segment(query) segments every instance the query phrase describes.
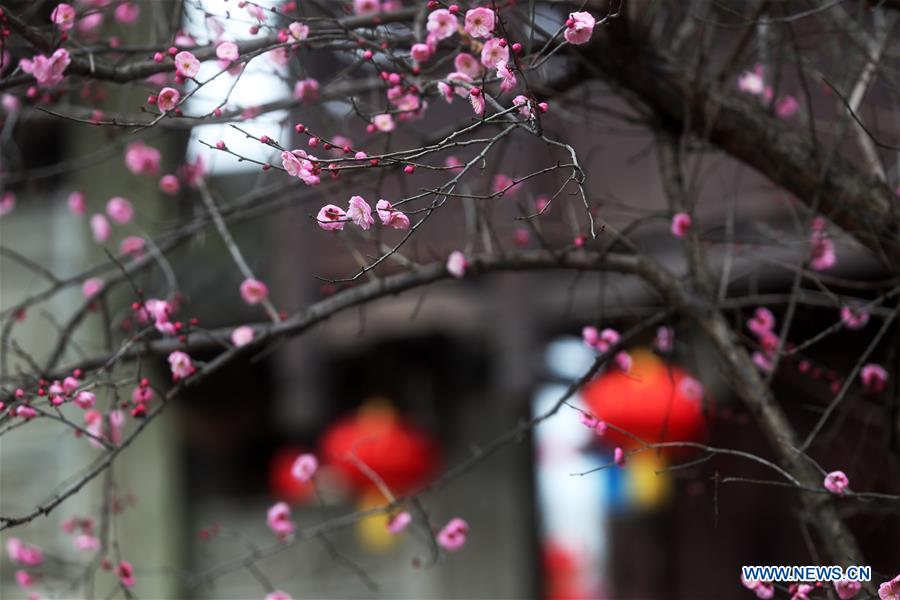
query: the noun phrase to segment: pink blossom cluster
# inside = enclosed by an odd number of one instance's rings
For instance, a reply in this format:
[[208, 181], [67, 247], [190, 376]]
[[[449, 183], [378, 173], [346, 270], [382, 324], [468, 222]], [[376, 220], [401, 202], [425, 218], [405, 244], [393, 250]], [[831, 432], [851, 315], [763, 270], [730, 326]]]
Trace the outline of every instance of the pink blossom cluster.
[[286, 172], [293, 177], [296, 177], [308, 185], [313, 186], [320, 184], [319, 167], [314, 164], [315, 157], [308, 155], [303, 149], [296, 149], [291, 151], [285, 151], [281, 153], [282, 164]]
[[88, 517], [81, 517], [73, 516], [63, 521], [61, 526], [63, 531], [68, 534], [74, 535], [73, 544], [76, 550], [83, 552], [95, 552], [100, 549], [101, 544], [99, 539], [95, 534], [95, 524], [93, 519]]
[[[607, 353], [613, 347], [619, 343], [621, 336], [615, 329], [607, 328], [600, 330], [593, 326], [587, 326], [582, 329], [582, 338], [585, 345], [601, 353]], [[621, 350], [614, 355], [613, 362], [620, 370], [627, 372], [631, 370], [632, 366], [632, 359], [630, 355], [627, 351]]]
[[24, 58], [20, 60], [20, 66], [23, 71], [32, 75], [40, 86], [48, 88], [55, 87], [61, 83], [64, 77], [64, 72], [71, 62], [70, 56], [68, 52], [65, 48], [59, 48], [49, 57], [42, 55], [35, 55], [30, 59]]
[[771, 582], [766, 582], [755, 580], [748, 580], [741, 576], [741, 582], [744, 587], [754, 592], [757, 597], [763, 600], [768, 600], [774, 597], [775, 591], [774, 584]]
[[755, 311], [753, 316], [747, 323], [747, 328], [755, 335], [760, 349], [753, 352], [752, 357], [755, 364], [764, 372], [770, 372], [774, 367], [774, 358], [778, 348], [779, 338], [774, 332], [776, 321], [774, 316], [770, 310], [764, 307], [758, 307]]
[[[372, 212], [372, 208], [362, 196], [352, 196], [350, 200], [346, 211], [333, 204], [326, 205], [321, 208], [316, 218], [319, 227], [327, 231], [342, 231], [346, 223], [351, 222], [362, 230], [368, 230], [375, 222]], [[410, 228], [410, 221], [407, 215], [393, 207], [391, 203], [381, 198], [376, 204], [376, 213], [382, 226], [403, 230]]]
[[836, 255], [834, 242], [829, 235], [826, 229], [826, 222], [824, 218], [820, 217], [815, 217], [812, 222], [812, 226], [810, 236], [811, 253], [810, 258], [810, 267], [816, 271], [823, 271], [833, 267], [836, 262]]
[[125, 423], [125, 414], [120, 410], [112, 410], [106, 415], [96, 410], [91, 409], [84, 412], [85, 429], [89, 434], [88, 441], [90, 445], [96, 448], [103, 448], [104, 441], [116, 446], [120, 445], [122, 440], [122, 433]]
[[582, 425], [595, 432], [598, 437], [602, 437], [606, 432], [608, 428], [606, 422], [598, 419], [589, 413], [583, 411], [579, 411], [579, 419]]

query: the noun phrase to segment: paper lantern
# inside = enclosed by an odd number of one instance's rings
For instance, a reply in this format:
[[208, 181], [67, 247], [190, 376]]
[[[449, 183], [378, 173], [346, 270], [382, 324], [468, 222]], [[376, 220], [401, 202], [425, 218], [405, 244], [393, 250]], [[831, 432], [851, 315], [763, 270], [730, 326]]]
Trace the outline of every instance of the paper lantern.
[[381, 403], [369, 403], [358, 411], [332, 424], [324, 433], [320, 441], [321, 456], [325, 462], [343, 475], [352, 487], [360, 493], [377, 487], [370, 476], [365, 473], [366, 467], [376, 474], [395, 495], [407, 493], [426, 483], [433, 475], [439, 463], [439, 452], [437, 444], [429, 435], [406, 420], [388, 405]]
[[[708, 407], [704, 407], [703, 388], [697, 380], [678, 367], [668, 364], [649, 351], [640, 349], [631, 352], [632, 366], [628, 373], [613, 368], [587, 384], [582, 391], [582, 396], [588, 408], [595, 417], [630, 432], [647, 442], [700, 442], [706, 439]], [[629, 437], [609, 429], [602, 438], [605, 444], [631, 449], [640, 447], [639, 443]]]

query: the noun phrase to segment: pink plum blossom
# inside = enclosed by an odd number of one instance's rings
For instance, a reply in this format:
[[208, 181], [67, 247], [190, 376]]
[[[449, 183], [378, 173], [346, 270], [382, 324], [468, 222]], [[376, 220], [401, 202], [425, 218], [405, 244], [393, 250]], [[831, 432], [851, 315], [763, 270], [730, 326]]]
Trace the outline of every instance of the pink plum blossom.
[[153, 392], [152, 388], [139, 385], [133, 389], [132, 396], [132, 400], [134, 404], [149, 404], [153, 399]]
[[769, 600], [774, 597], [775, 591], [774, 584], [770, 582], [759, 582], [753, 590], [757, 597], [762, 600]]
[[248, 278], [243, 281], [240, 286], [240, 293], [243, 300], [250, 305], [255, 305], [265, 300], [268, 296], [268, 289], [265, 283], [256, 279]]
[[767, 333], [771, 333], [776, 323], [775, 318], [771, 311], [764, 307], [758, 307], [755, 311], [752, 319], [748, 320], [747, 325], [749, 330], [758, 336], [761, 336]]
[[799, 108], [799, 103], [795, 97], [791, 96], [785, 96], [777, 101], [775, 107], [775, 113], [777, 117], [784, 119], [788, 119], [794, 116], [797, 112]]
[[130, 562], [126, 561], [120, 561], [116, 569], [116, 574], [123, 586], [128, 587], [134, 586], [136, 582], [134, 575], [133, 568]]
[[461, 52], [454, 58], [454, 67], [456, 71], [464, 74], [473, 79], [480, 77], [482, 68], [479, 62], [470, 54], [465, 52]]
[[394, 535], [397, 535], [406, 529], [412, 521], [412, 515], [407, 511], [401, 511], [390, 517], [387, 524], [388, 532]]
[[836, 494], [843, 494], [849, 484], [849, 480], [844, 471], [833, 471], [827, 474], [824, 480], [824, 487], [829, 491]]
[[169, 87], [164, 87], [157, 96], [157, 105], [161, 112], [169, 112], [176, 108], [181, 98], [180, 92], [176, 89]]
[[355, 15], [366, 15], [381, 12], [382, 8], [379, 0], [353, 0], [353, 10]]
[[683, 378], [680, 383], [679, 386], [681, 392], [687, 399], [698, 401], [702, 400], [704, 393], [704, 387], [702, 383], [696, 379], [688, 376]]
[[616, 367], [620, 370], [624, 372], [630, 372], [633, 365], [633, 361], [629, 353], [625, 351], [620, 351], [613, 357]]
[[839, 580], [833, 582], [835, 590], [840, 600], [849, 600], [857, 595], [861, 589], [861, 583], [857, 581], [847, 580]]
[[196, 186], [199, 181], [205, 176], [206, 172], [205, 165], [202, 156], [198, 154], [195, 158], [194, 161], [186, 163], [180, 168], [182, 180], [189, 186]]
[[78, 380], [74, 377], [70, 376], [65, 378], [63, 382], [63, 387], [64, 391], [67, 396], [72, 394], [77, 388], [79, 384]]
[[20, 569], [15, 572], [15, 578], [18, 585], [23, 588], [28, 588], [34, 585], [34, 580], [30, 573], [24, 569]]
[[91, 552], [99, 550], [100, 546], [100, 540], [95, 536], [83, 533], [78, 535], [73, 541], [74, 546], [78, 551]]
[[267, 56], [272, 63], [279, 67], [283, 67], [289, 64], [291, 55], [291, 51], [289, 47], [282, 46], [274, 49], [267, 53]]
[[84, 215], [86, 211], [86, 205], [84, 193], [77, 191], [70, 193], [67, 199], [67, 205], [72, 213], [78, 216]]
[[239, 56], [239, 48], [234, 42], [226, 41], [219, 44], [216, 49], [216, 55], [220, 60], [230, 62], [228, 63], [235, 61]]
[[189, 355], [181, 351], [174, 351], [168, 355], [168, 362], [169, 362], [172, 375], [174, 381], [178, 381], [190, 376], [195, 372], [195, 368]]
[[888, 373], [882, 366], [874, 363], [868, 363], [861, 368], [860, 373], [860, 378], [866, 392], [874, 394], [880, 393], [885, 389], [888, 378]]
[[449, 256], [446, 265], [447, 270], [453, 277], [460, 278], [464, 277], [466, 271], [468, 266], [468, 262], [465, 256], [462, 252], [457, 250], [452, 252]]
[[692, 225], [692, 220], [689, 214], [680, 212], [673, 215], [670, 228], [673, 235], [679, 238], [683, 238]]
[[104, 287], [104, 283], [102, 279], [94, 277], [85, 280], [82, 285], [82, 292], [85, 298], [90, 299], [97, 295]]
[[508, 45], [502, 44], [500, 39], [493, 38], [484, 43], [481, 53], [481, 63], [485, 68], [492, 69], [496, 69], [498, 64], [509, 60], [509, 52]]
[[480, 115], [484, 113], [485, 107], [485, 102], [484, 95], [479, 88], [472, 88], [469, 92], [468, 98], [472, 107], [473, 111], [476, 115]]
[[174, 175], [170, 174], [166, 174], [159, 179], [159, 188], [164, 194], [172, 196], [178, 193], [180, 189], [180, 183], [178, 178]]
[[291, 519], [291, 510], [288, 504], [284, 502], [278, 502], [269, 508], [267, 514], [267, 523], [270, 529], [282, 540], [293, 533], [295, 528], [293, 521]]
[[372, 215], [372, 210], [370, 205], [360, 196], [351, 196], [346, 214], [351, 221], [363, 230], [368, 230], [375, 221]]
[[0, 198], [0, 217], [10, 213], [14, 209], [16, 202], [16, 195], [12, 192], [5, 192]]
[[472, 78], [464, 73], [456, 72], [448, 74], [445, 78], [446, 81], [439, 81], [437, 86], [444, 99], [448, 104], [453, 102], [454, 95], [465, 98], [470, 93], [466, 87], [458, 85], [452, 85], [452, 82], [457, 81], [468, 83], [472, 83]]
[[342, 230], [347, 220], [347, 214], [339, 207], [329, 203], [321, 208], [316, 218], [319, 227], [327, 231], [337, 231]]
[[816, 271], [823, 271], [832, 267], [836, 262], [836, 255], [834, 242], [830, 237], [825, 229], [824, 219], [816, 218], [813, 223], [813, 227], [810, 237], [811, 252], [810, 261], [811, 268]]
[[262, 6], [257, 4], [247, 2], [244, 7], [248, 14], [259, 22], [264, 23], [267, 17], [266, 13]]
[[755, 365], [764, 372], [771, 372], [774, 367], [773, 359], [769, 354], [758, 351], [754, 351], [751, 358]]
[[239, 347], [246, 345], [254, 339], [254, 331], [252, 327], [246, 325], [235, 328], [232, 332], [231, 337], [231, 341], [234, 346]]
[[23, 71], [32, 75], [40, 86], [50, 88], [57, 86], [63, 79], [63, 73], [71, 61], [68, 51], [64, 48], [59, 48], [49, 57], [42, 55], [35, 55], [30, 59], [24, 58], [20, 60], [20, 66]]
[[293, 600], [292, 596], [286, 592], [280, 590], [276, 590], [269, 593], [265, 596], [264, 600]]
[[160, 163], [160, 152], [155, 148], [146, 145], [140, 140], [126, 145], [125, 160], [126, 167], [134, 174], [139, 175], [156, 175], [159, 169]]
[[891, 580], [880, 585], [878, 591], [880, 600], [900, 600], [900, 574], [899, 574]]
[[51, 21], [62, 31], [68, 31], [75, 25], [76, 10], [70, 5], [65, 3], [61, 3], [55, 7], [51, 14]]
[[281, 154], [282, 164], [288, 174], [292, 176], [297, 177], [309, 185], [317, 185], [319, 182], [319, 178], [315, 173], [315, 168], [313, 164], [309, 159], [312, 158], [303, 149], [296, 149], [291, 151], [283, 151]]
[[3, 93], [0, 97], [0, 106], [9, 113], [13, 113], [17, 112], [20, 108], [21, 104], [19, 100], [16, 96], [7, 93]]
[[789, 587], [789, 591], [792, 595], [791, 594], [790, 600], [810, 600], [809, 595], [814, 589], [812, 585], [806, 584], [800, 584], [793, 586]]
[[122, 436], [121, 431], [125, 423], [125, 414], [119, 410], [113, 410], [109, 412], [108, 418], [110, 427], [110, 433], [109, 438], [112, 443], [117, 446], [121, 444]]
[[660, 326], [657, 330], [654, 342], [654, 346], [659, 353], [666, 354], [672, 352], [674, 345], [674, 328], [666, 326]]
[[125, 24], [131, 24], [137, 21], [140, 15], [140, 7], [134, 2], [126, 1], [116, 7], [114, 11], [114, 17], [116, 21]]
[[421, 43], [417, 43], [412, 46], [410, 50], [410, 55], [416, 62], [421, 63], [427, 62], [433, 52], [427, 44]]
[[426, 27], [427, 31], [434, 36], [437, 41], [451, 37], [458, 29], [458, 18], [447, 9], [439, 9], [431, 12], [427, 18]]
[[108, 240], [111, 234], [111, 226], [105, 216], [101, 214], [94, 214], [90, 220], [90, 226], [94, 241], [99, 244], [104, 243]]
[[437, 540], [439, 545], [446, 550], [452, 552], [460, 549], [466, 544], [469, 527], [468, 523], [460, 518], [456, 517], [450, 520], [440, 531], [437, 536]]
[[374, 116], [372, 121], [378, 131], [385, 132], [392, 132], [396, 127], [395, 122], [392, 115], [387, 113], [383, 113]]
[[28, 420], [36, 417], [37, 413], [32, 407], [25, 405], [19, 405], [16, 409], [16, 416], [22, 417], [23, 419]]
[[309, 481], [315, 474], [318, 468], [318, 461], [315, 455], [310, 453], [303, 453], [298, 456], [293, 463], [291, 469], [291, 475], [296, 479], [302, 482]]
[[578, 411], [580, 423], [589, 429], [594, 429], [600, 421], [597, 418], [590, 414], [582, 411]]
[[613, 461], [616, 465], [620, 467], [624, 467], [626, 463], [626, 457], [624, 452], [622, 448], [618, 446], [614, 448]]
[[490, 38], [495, 25], [495, 16], [493, 10], [483, 7], [479, 7], [474, 9], [468, 10], [465, 16], [464, 29], [466, 33], [473, 37]]
[[582, 337], [585, 344], [597, 350], [602, 353], [609, 351], [611, 347], [618, 343], [620, 339], [620, 334], [615, 330], [610, 328], [606, 328], [599, 332], [595, 327], [589, 326], [582, 329]]
[[596, 327], [592, 326], [585, 326], [582, 330], [582, 339], [585, 344], [590, 347], [595, 347], [600, 339], [599, 335], [599, 331]]
[[765, 84], [763, 76], [763, 67], [757, 63], [752, 71], [747, 71], [741, 74], [738, 79], [738, 87], [740, 91], [753, 95], [762, 95], [765, 90]]
[[517, 79], [514, 73], [509, 68], [507, 62], [501, 60], [496, 64], [497, 71], [497, 75], [501, 80], [500, 88], [502, 92], [505, 92], [515, 88], [517, 84]]
[[513, 100], [513, 104], [518, 107], [518, 111], [521, 116], [529, 120], [533, 115], [533, 110], [531, 104], [529, 100], [526, 96], [522, 95], [517, 95]]
[[89, 391], [84, 390], [77, 393], [74, 399], [75, 405], [85, 410], [90, 409], [93, 407], [96, 401], [96, 397], [94, 393]]
[[184, 78], [193, 78], [199, 73], [200, 67], [200, 62], [190, 51], [181, 51], [175, 55], [175, 62], [176, 72]]
[[869, 313], [863, 308], [858, 308], [847, 306], [843, 306], [840, 311], [841, 321], [847, 329], [854, 330], [858, 330], [864, 328], [868, 322], [870, 317]]
[[293, 92], [295, 98], [301, 101], [313, 101], [318, 100], [320, 84], [315, 78], [307, 78], [297, 81], [295, 84]]
[[293, 39], [297, 41], [301, 41], [306, 40], [309, 34], [309, 27], [301, 22], [296, 21], [291, 23], [288, 27], [290, 33]]
[[391, 203], [381, 198], [376, 205], [376, 211], [382, 224], [393, 228], [402, 230], [409, 229], [410, 225], [409, 217], [404, 213], [392, 207]]
[[126, 224], [132, 220], [134, 216], [134, 208], [130, 201], [121, 197], [112, 197], [107, 203], [106, 208], [106, 212], [110, 219], [118, 224]]
[[12, 562], [20, 565], [31, 566], [40, 566], [43, 562], [43, 555], [41, 550], [34, 546], [27, 545], [17, 538], [10, 538], [7, 542], [7, 551]]
[[496, 174], [492, 180], [491, 190], [493, 194], [507, 194], [514, 195], [518, 190], [515, 180], [509, 176], [504, 174]]
[[80, 36], [90, 39], [96, 39], [95, 31], [102, 26], [104, 19], [104, 13], [99, 11], [97, 12], [89, 13], [84, 15], [78, 21], [76, 25], [76, 30]]
[[569, 19], [566, 23], [566, 29], [564, 33], [564, 37], [569, 44], [578, 45], [585, 44], [589, 42], [595, 26], [595, 19], [590, 13], [581, 11], [570, 13]]

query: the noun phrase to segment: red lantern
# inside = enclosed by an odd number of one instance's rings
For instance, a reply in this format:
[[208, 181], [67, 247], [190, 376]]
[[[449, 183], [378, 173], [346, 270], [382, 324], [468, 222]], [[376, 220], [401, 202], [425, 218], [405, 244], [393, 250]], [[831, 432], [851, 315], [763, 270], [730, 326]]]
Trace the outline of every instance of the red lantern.
[[320, 441], [321, 455], [324, 461], [341, 473], [357, 491], [370, 490], [376, 486], [371, 477], [364, 472], [366, 468], [371, 469], [388, 487], [395, 494], [404, 494], [426, 483], [432, 476], [437, 466], [439, 453], [437, 445], [429, 436], [405, 420], [390, 407], [382, 404], [369, 405], [329, 426]]
[[[631, 433], [649, 443], [688, 441], [700, 442], [706, 439], [707, 427], [702, 385], [680, 368], [666, 363], [648, 350], [631, 351], [632, 367], [630, 371], [610, 370], [586, 385], [581, 393], [592, 414], [597, 418]], [[602, 439], [609, 445], [632, 449], [641, 445], [633, 439], [609, 428]]]

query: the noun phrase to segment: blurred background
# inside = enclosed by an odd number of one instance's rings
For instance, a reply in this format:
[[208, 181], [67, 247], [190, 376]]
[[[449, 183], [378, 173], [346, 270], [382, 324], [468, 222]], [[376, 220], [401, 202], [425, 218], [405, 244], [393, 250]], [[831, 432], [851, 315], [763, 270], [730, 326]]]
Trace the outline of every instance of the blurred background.
[[[241, 565], [213, 577], [197, 577], [274, 542], [264, 514], [275, 500], [290, 502], [299, 529], [385, 501], [369, 483], [341, 466], [325, 464], [319, 490], [297, 484], [288, 473], [298, 452], [351, 447], [361, 439], [380, 446], [372, 456], [396, 494], [415, 490], [480, 452], [519, 423], [546, 412], [592, 364], [595, 354], [580, 341], [585, 324], [625, 331], [655, 311], [659, 300], [638, 281], [617, 275], [546, 272], [440, 283], [343, 312], [299, 337], [278, 343], [191, 390], [140, 436], [114, 465], [117, 549], [136, 565], [137, 598], [263, 598], [265, 588]], [[738, 583], [741, 564], [816, 564], [816, 552], [793, 490], [721, 481], [725, 477], [772, 479], [766, 469], [739, 459], [719, 457], [678, 469], [697, 455], [644, 453], [620, 468], [603, 468], [611, 462], [611, 443], [590, 433], [570, 406], [565, 406], [542, 426], [515, 438], [466, 472], [426, 493], [414, 511], [419, 526], [396, 538], [385, 533], [384, 517], [373, 517], [304, 541], [259, 563], [269, 580], [296, 598], [718, 598], [750, 596]], [[134, 139], [123, 132], [33, 115], [25, 127], [11, 127], [17, 116], [5, 115], [3, 181], [19, 197], [15, 213], [0, 220], [1, 243], [62, 276], [74, 276], [106, 256], [92, 241], [86, 219], [78, 220], [65, 206], [70, 191], [84, 191], [91, 212], [100, 212], [110, 195], [126, 195], [134, 202], [139, 218], [109, 242], [128, 234], [175, 240], [182, 225], [203, 216], [194, 190], [163, 197], [155, 180], [133, 176], [122, 167], [123, 146]], [[268, 283], [275, 306], [292, 313], [353, 284], [324, 284], [317, 276], [342, 278], [358, 268], [342, 241], [316, 228], [309, 215], [332, 197], [400, 198], [411, 193], [404, 178], [388, 178], [360, 191], [350, 184], [317, 190], [290, 188], [255, 167], [208, 151], [201, 141], [239, 146], [244, 135], [225, 125], [147, 131], [141, 138], [163, 152], [164, 170], [202, 159], [220, 205], [248, 213], [230, 227], [256, 275]], [[735, 398], [704, 340], [681, 322], [666, 322], [675, 329], [675, 351], [665, 357], [652, 351], [652, 332], [630, 344], [637, 365], [631, 377], [605, 370], [570, 403], [599, 414], [616, 402], [621, 427], [667, 438], [666, 422], [685, 422], [693, 440], [772, 457], [763, 436]], [[610, 227], [648, 219], [634, 243], [675, 269], [681, 267], [648, 131], [602, 118], [586, 124], [580, 106], [599, 101], [613, 113], [630, 108], [593, 83], [563, 97], [545, 124], [585, 151], [590, 190]], [[732, 297], [764, 297], [780, 322], [792, 282], [790, 272], [764, 266], [805, 252], [805, 233], [777, 244], [778, 232], [792, 229], [793, 217], [781, 192], [741, 165], [716, 155], [697, 207], [711, 257], [718, 252], [726, 212], [738, 226]], [[177, 290], [180, 316], [209, 329], [265, 320], [261, 310], [243, 305], [237, 292], [242, 279], [211, 227], [167, 251], [163, 267], [139, 274], [136, 281], [148, 294], [163, 297]], [[0, 438], [0, 514], [20, 514], [53, 495], [48, 482], [63, 482], [85, 470], [97, 451], [48, 422]], [[896, 494], [900, 446], [875, 425], [880, 413], [867, 399], [855, 396], [810, 451], [821, 466], [846, 470], [856, 489]], [[299, 75], [264, 62], [232, 92], [231, 103], [245, 107], [284, 102], [286, 111], [269, 112], [245, 127], [289, 143], [296, 114], [318, 131], [365, 140], [364, 123], [350, 122], [345, 101], [300, 108], [291, 104], [289, 83]], [[831, 387], [850, 367], [871, 336], [848, 330], [806, 352], [812, 373], [787, 360], [775, 378], [775, 391], [799, 432], [810, 430], [830, 398]], [[77, 577], [81, 562], [61, 524], [69, 517], [95, 515], [108, 500], [101, 480], [27, 528], [27, 540], [44, 548], [52, 563]], [[876, 573], [893, 574], [900, 562], [900, 511], [890, 504], [847, 508], [845, 515]], [[77, 289], [59, 295], [15, 325], [16, 337], [34, 357], [49, 354], [61, 326], [82, 302]], [[87, 310], [66, 363], [104, 353], [106, 323], [127, 329], [132, 292], [124, 285], [113, 294], [111, 314]], [[516, 241], [517, 216], [555, 188], [551, 176], [532, 180], [491, 211], [497, 227], [489, 241], [501, 249], [537, 243]], [[451, 251], [473, 208], [459, 205], [422, 229], [408, 255], [426, 263]], [[496, 174], [521, 175], [543, 167], [545, 148], [520, 140], [504, 146], [485, 171], [468, 182], [469, 190], [488, 189]], [[46, 284], [14, 261], [0, 260], [0, 303], [5, 310]], [[457, 515], [471, 524], [466, 548], [437, 558], [422, 523], [438, 528]], [[538, 232], [549, 244], [567, 244], [575, 235], [567, 218], [574, 204], [560, 202], [537, 223]], [[851, 244], [839, 239], [840, 272], [875, 281], [885, 275]], [[805, 340], [834, 319], [832, 307], [805, 309], [794, 317], [793, 336]], [[427, 118], [393, 139], [409, 144], [467, 108], [436, 106]], [[144, 101], [149, 86], [110, 93], [103, 105], [126, 112]], [[180, 27], [202, 41], [208, 26], [204, 12], [188, 3]], [[141, 359], [139, 369], [163, 389], [169, 381], [165, 357]], [[50, 597], [69, 598], [81, 583], [47, 577], [39, 583]], [[2, 597], [21, 597], [8, 559], [0, 563]], [[302, 65], [305, 74], [326, 79], [345, 58]], [[703, 383], [702, 397], [687, 397], [677, 382], [687, 375]], [[139, 2], [149, 19], [166, 19], [165, 3]], [[737, 325], [750, 317], [756, 301], [732, 306]], [[212, 88], [192, 101], [200, 112], [217, 99]], [[97, 595], [113, 590], [112, 578], [100, 574]], [[203, 1], [206, 13], [223, 14], [225, 4]], [[239, 38], [247, 25], [225, 21]], [[26, 531], [13, 529], [0, 535], [3, 542]], [[565, 69], [563, 57], [547, 69]]]

